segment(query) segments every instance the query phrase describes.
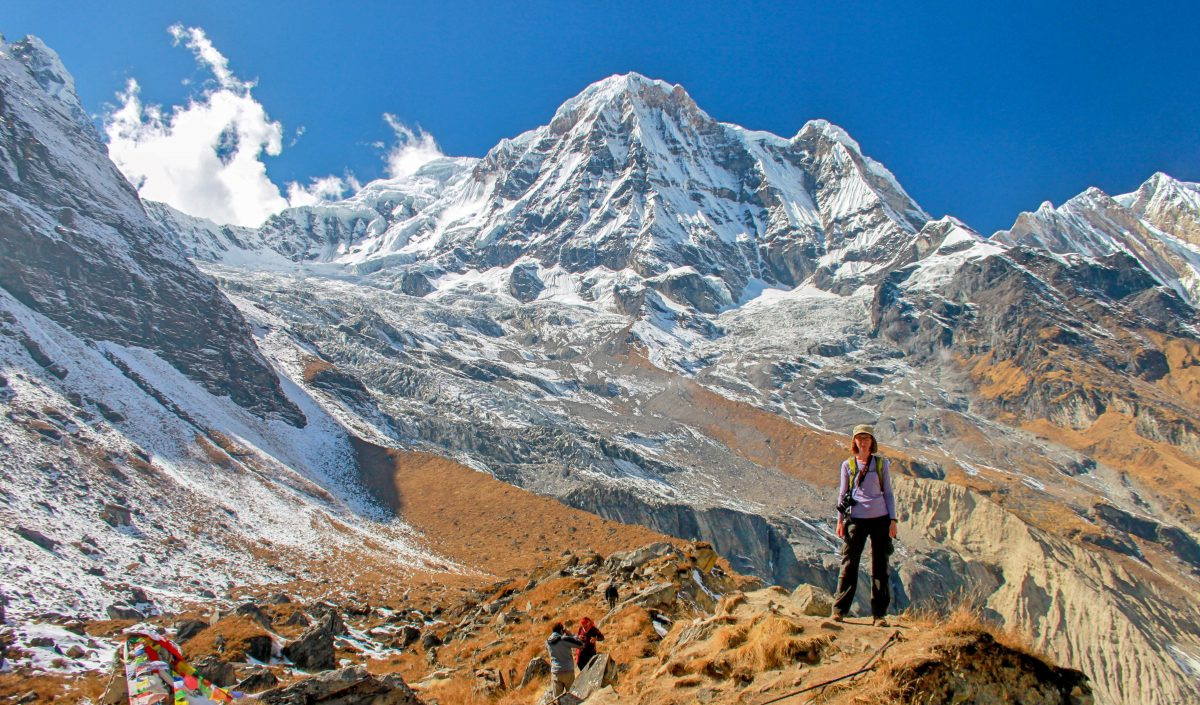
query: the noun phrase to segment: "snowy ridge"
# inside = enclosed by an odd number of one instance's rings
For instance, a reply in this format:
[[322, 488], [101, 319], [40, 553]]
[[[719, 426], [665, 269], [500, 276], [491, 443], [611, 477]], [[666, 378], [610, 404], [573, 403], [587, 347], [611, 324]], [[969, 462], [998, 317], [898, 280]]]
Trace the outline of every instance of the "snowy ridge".
[[1134, 258], [1163, 284], [1173, 289], [1194, 306], [1200, 303], [1200, 246], [1193, 242], [1200, 231], [1200, 189], [1194, 184], [1185, 184], [1160, 173], [1153, 176], [1134, 193], [1111, 198], [1098, 188], [1090, 188], [1056, 208], [1047, 201], [1033, 213], [1022, 213], [1010, 230], [996, 232], [991, 240], [1008, 246], [1019, 245], [1047, 250], [1056, 254], [1074, 254], [1096, 258], [1123, 251]]
[[[717, 122], [698, 108], [682, 88], [629, 73], [599, 81], [559, 107], [549, 124], [500, 143], [481, 160], [439, 159], [407, 179], [375, 182], [344, 202], [288, 210], [264, 224], [258, 238], [240, 237], [252, 249], [265, 246], [294, 260], [340, 263], [362, 274], [405, 266], [432, 275], [507, 267], [526, 257], [544, 268], [580, 274], [598, 269], [633, 271], [664, 296], [691, 308], [710, 298], [718, 308], [736, 305], [752, 280], [786, 288], [810, 279], [825, 287], [851, 286], [889, 264], [929, 218], [882, 165], [867, 157], [844, 131], [824, 121], [810, 121], [792, 140]], [[655, 278], [688, 268], [713, 281], [680, 287]], [[190, 249], [226, 259], [223, 245]]]

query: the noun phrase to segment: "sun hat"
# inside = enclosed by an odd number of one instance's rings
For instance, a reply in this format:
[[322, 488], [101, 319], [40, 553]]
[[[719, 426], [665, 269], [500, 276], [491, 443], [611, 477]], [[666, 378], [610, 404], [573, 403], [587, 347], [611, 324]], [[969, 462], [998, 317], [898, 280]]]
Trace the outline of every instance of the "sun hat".
[[855, 426], [852, 433], [852, 437], [862, 434], [866, 434], [874, 438], [874, 433], [873, 426], [868, 424], [860, 424]]

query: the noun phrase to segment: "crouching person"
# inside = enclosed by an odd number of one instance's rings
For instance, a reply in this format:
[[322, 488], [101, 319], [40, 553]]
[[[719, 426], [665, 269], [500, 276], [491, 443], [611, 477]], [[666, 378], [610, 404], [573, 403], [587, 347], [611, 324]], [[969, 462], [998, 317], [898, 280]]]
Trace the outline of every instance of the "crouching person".
[[573, 655], [573, 650], [583, 648], [583, 642], [566, 632], [564, 625], [560, 622], [554, 625], [551, 634], [546, 642], [549, 653], [551, 666], [551, 687], [553, 697], [558, 698], [569, 691], [575, 681], [575, 665]]

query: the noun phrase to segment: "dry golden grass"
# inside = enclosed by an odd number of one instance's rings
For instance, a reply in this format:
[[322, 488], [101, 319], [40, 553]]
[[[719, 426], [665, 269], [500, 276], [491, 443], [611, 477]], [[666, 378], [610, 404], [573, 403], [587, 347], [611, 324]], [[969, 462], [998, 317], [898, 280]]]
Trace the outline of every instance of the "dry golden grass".
[[0, 703], [15, 703], [31, 692], [36, 696], [33, 700], [23, 700], [32, 703], [77, 703], [97, 700], [104, 690], [107, 680], [107, 674], [92, 672], [71, 675], [66, 677], [50, 674], [37, 674], [15, 671], [8, 673], [0, 674]]
[[[377, 464], [370, 474], [382, 475], [390, 469], [396, 497], [394, 506], [403, 519], [423, 534], [432, 548], [467, 566], [496, 575], [526, 575], [549, 558], [568, 550], [590, 550], [603, 555], [658, 541], [681, 542], [645, 528], [609, 521], [500, 481], [455, 462], [432, 454], [389, 450], [374, 455]], [[382, 460], [386, 456], [391, 468]]]
[[208, 461], [219, 467], [227, 469], [233, 466], [233, 459], [225, 452], [212, 443], [203, 434], [196, 434], [194, 438], [195, 441]]
[[[239, 615], [232, 615], [203, 630], [188, 642], [186, 656], [191, 661], [209, 654], [217, 654], [227, 661], [245, 661], [250, 638], [268, 635], [264, 627], [249, 617]], [[224, 647], [218, 646], [223, 639]]]
[[827, 635], [800, 637], [805, 628], [797, 621], [764, 613], [749, 623], [740, 623], [720, 627], [715, 631], [704, 652], [691, 655], [685, 663], [672, 662], [666, 670], [673, 675], [701, 674], [715, 680], [731, 680], [748, 683], [764, 672], [780, 669], [800, 661], [814, 663], [819, 659], [821, 651], [830, 641]]
[[962, 635], [987, 634], [998, 643], [1012, 650], [1044, 661], [1051, 662], [1049, 655], [1033, 646], [1031, 636], [1013, 627], [1007, 627], [989, 619], [985, 616], [976, 599], [961, 596], [947, 611], [936, 612], [931, 610], [911, 610], [905, 613], [904, 618], [906, 622], [919, 630], [938, 637], [942, 635], [957, 636]]
[[303, 378], [306, 383], [311, 384], [321, 372], [334, 368], [334, 365], [322, 359], [315, 357], [306, 357], [304, 361]]

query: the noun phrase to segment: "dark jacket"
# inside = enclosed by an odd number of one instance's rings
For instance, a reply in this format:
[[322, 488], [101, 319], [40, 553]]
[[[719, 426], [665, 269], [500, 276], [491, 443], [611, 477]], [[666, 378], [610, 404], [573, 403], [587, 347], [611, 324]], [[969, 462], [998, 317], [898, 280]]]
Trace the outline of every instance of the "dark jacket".
[[546, 642], [551, 662], [551, 672], [556, 674], [566, 672], [574, 673], [575, 668], [573, 660], [572, 650], [584, 647], [583, 642], [573, 636], [565, 634], [551, 634]]

